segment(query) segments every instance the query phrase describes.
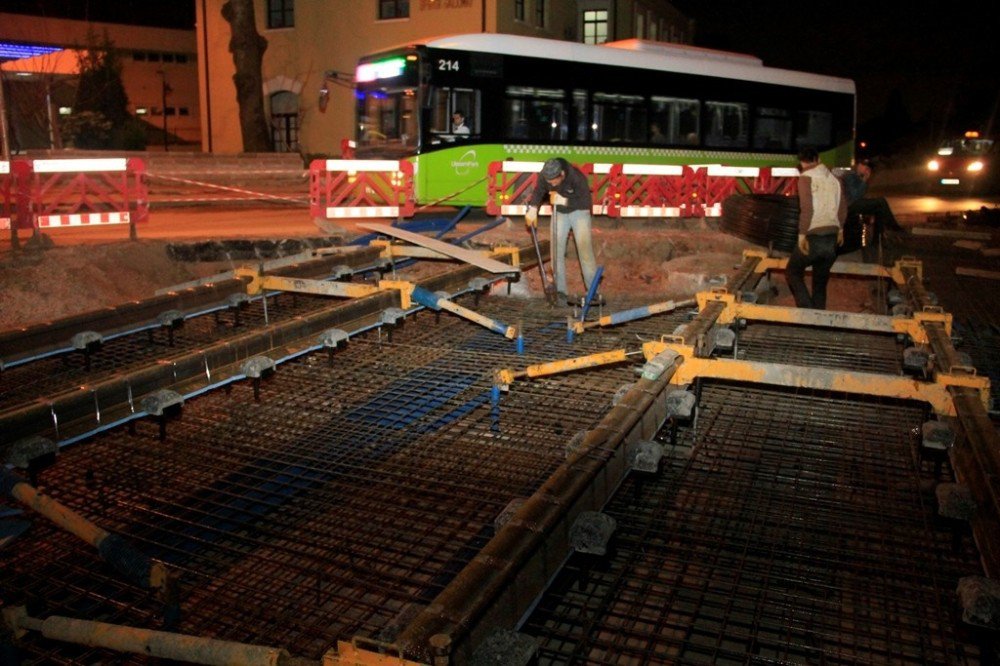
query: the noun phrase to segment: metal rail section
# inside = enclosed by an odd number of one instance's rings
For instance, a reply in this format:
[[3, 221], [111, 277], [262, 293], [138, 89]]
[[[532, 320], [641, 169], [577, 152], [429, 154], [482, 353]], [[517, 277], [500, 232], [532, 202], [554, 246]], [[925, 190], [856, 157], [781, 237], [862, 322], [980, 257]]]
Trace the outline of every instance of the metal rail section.
[[[212, 341], [190, 352], [176, 354], [136, 368], [93, 380], [84, 385], [0, 412], [0, 431], [5, 444], [41, 435], [65, 444], [148, 414], [141, 407], [142, 399], [168, 388], [183, 395], [191, 396], [245, 377], [244, 366], [252, 357], [265, 356], [275, 363], [325, 347], [320, 335], [332, 329], [342, 330], [348, 336], [384, 325], [383, 312], [391, 308], [411, 310], [422, 306], [412, 303], [407, 290], [375, 290], [364, 285], [318, 282], [330, 291], [349, 291], [360, 297], [339, 306], [331, 306], [268, 324], [254, 330]], [[427, 292], [443, 291], [461, 293], [471, 289], [470, 284], [482, 272], [474, 267], [464, 267], [420, 281], [416, 286]], [[253, 286], [259, 291], [262, 278], [287, 286], [315, 281], [286, 277], [253, 278], [249, 273], [232, 282], [246, 290]], [[518, 254], [503, 250], [498, 257], [516, 260]], [[365, 264], [372, 259], [371, 253], [362, 251], [359, 256]], [[204, 296], [214, 295], [214, 289], [206, 286]], [[315, 275], [315, 266], [301, 270]], [[478, 288], [489, 286], [485, 280]], [[153, 299], [158, 307], [161, 299]], [[320, 263], [335, 261], [329, 258]]]
[[[427, 308], [399, 322], [391, 337], [369, 327], [331, 355], [301, 342], [334, 325], [330, 312], [353, 322], [400, 303], [403, 290], [379, 291], [328, 311], [326, 320], [298, 329], [295, 339], [278, 324], [265, 331], [288, 361], [260, 387], [239, 382], [190, 400], [164, 439], [155, 422], [139, 420], [133, 432], [114, 427], [60, 453], [59, 463], [39, 474], [40, 487], [178, 574], [180, 612], [161, 637], [166, 613], [154, 592], [129, 585], [71, 537], [42, 522], [0, 554], [12, 603], [39, 610], [4, 612], [31, 660], [91, 663], [108, 657], [103, 647], [188, 660], [217, 651], [252, 663], [395, 664], [474, 663], [491, 644], [509, 659], [518, 633], [529, 638], [540, 664], [739, 663], [761, 660], [973, 664], [990, 656], [990, 637], [956, 619], [954, 592], [958, 578], [995, 573], [997, 437], [982, 396], [993, 388], [968, 369], [947, 334], [955, 322], [931, 306], [916, 262], [858, 272], [892, 276], [919, 317], [848, 316], [756, 306], [742, 297], [769, 271], [781, 269], [765, 257], [749, 254], [723, 290], [699, 294], [697, 311], [664, 311], [589, 330], [571, 342], [547, 305], [486, 297], [470, 308], [490, 321], [515, 318], [524, 354], [495, 330]], [[959, 434], [945, 461], [976, 499], [971, 541], [961, 524], [936, 516], [925, 487], [941, 479], [924, 464], [912, 433], [933, 413]], [[595, 512], [611, 517], [619, 525], [603, 556], [574, 546], [579, 521]], [[904, 340], [917, 336], [934, 354], [926, 377], [902, 381]], [[637, 470], [637, 449], [652, 440], [664, 451], [659, 473]], [[430, 292], [470, 279], [462, 269], [418, 284]], [[714, 348], [722, 327], [737, 334], [728, 352]], [[696, 407], [687, 415], [676, 406], [690, 394]], [[207, 383], [194, 371], [176, 385]], [[498, 378], [510, 385], [506, 394], [494, 391]]]

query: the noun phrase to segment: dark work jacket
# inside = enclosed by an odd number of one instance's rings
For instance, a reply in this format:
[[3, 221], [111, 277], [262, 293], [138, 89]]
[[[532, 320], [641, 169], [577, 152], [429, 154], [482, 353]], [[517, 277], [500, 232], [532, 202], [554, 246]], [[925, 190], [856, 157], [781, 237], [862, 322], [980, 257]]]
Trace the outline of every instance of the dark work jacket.
[[570, 212], [580, 210], [592, 211], [592, 199], [587, 178], [582, 172], [561, 158], [557, 158], [563, 165], [565, 177], [558, 187], [551, 187], [539, 173], [538, 182], [528, 205], [538, 207], [544, 201], [548, 202], [548, 193], [554, 191], [567, 199], [568, 204], [556, 206], [556, 212]]

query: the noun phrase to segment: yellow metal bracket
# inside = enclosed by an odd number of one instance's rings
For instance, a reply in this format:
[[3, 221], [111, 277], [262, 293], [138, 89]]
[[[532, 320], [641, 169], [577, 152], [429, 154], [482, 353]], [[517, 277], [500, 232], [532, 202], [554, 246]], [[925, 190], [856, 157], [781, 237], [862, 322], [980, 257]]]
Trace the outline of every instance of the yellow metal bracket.
[[233, 271], [238, 278], [249, 278], [247, 285], [247, 294], [252, 296], [268, 290], [348, 298], [358, 298], [368, 296], [386, 290], [397, 290], [400, 295], [401, 307], [406, 310], [413, 306], [411, 296], [414, 286], [410, 281], [380, 280], [377, 286], [344, 282], [319, 280], [263, 275], [258, 270], [248, 267], [241, 267]]
[[520, 250], [517, 246], [499, 245], [492, 249], [492, 254], [498, 256], [510, 256], [510, 264], [515, 267], [520, 267], [521, 264], [520, 259]]
[[397, 290], [400, 295], [401, 308], [405, 310], [412, 308], [412, 294], [414, 286], [411, 282], [395, 280], [380, 280], [378, 283], [378, 290]]
[[379, 256], [384, 259], [393, 260], [399, 258], [434, 259], [449, 260], [453, 258], [443, 253], [430, 248], [423, 247], [404, 243], [404, 242], [385, 239], [375, 239], [369, 242], [369, 246], [381, 248]]
[[926, 344], [930, 341], [925, 326], [929, 324], [941, 324], [944, 328], [946, 335], [951, 336], [953, 318], [952, 314], [939, 310], [926, 310], [914, 313], [912, 318], [893, 318], [893, 325], [897, 332], [908, 335], [918, 344]]

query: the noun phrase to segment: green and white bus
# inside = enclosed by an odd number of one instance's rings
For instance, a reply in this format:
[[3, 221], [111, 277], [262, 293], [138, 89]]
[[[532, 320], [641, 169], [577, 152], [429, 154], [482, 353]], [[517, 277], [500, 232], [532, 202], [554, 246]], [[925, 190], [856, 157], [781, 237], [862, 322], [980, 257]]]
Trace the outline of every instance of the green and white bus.
[[[414, 162], [416, 203], [445, 202], [454, 205], [484, 205], [488, 164], [501, 160], [540, 161], [556, 155], [577, 163], [617, 163], [755, 166], [797, 166], [795, 155], [805, 144], [817, 148], [829, 166], [850, 166], [854, 154], [855, 86], [852, 80], [767, 67], [753, 56], [640, 40], [594, 45], [519, 36], [480, 33], [433, 38], [363, 57], [356, 71], [356, 156], [360, 159], [407, 159]], [[468, 133], [453, 132], [452, 119], [456, 111], [464, 115]]]

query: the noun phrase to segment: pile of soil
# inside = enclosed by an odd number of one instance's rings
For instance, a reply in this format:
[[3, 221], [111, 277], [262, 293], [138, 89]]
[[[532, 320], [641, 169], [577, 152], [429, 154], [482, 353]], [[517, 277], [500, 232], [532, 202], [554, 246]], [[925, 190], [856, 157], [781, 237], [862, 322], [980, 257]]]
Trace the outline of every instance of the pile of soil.
[[140, 240], [96, 245], [76, 245], [51, 247], [44, 250], [24, 250], [15, 254], [7, 253], [0, 257], [0, 330], [17, 328], [153, 296], [157, 289], [218, 273], [229, 268], [218, 263], [177, 262], [169, 258], [167, 250], [168, 242]]
[[[152, 296], [157, 290], [229, 270], [242, 262], [203, 262], [178, 260], [167, 241], [143, 240], [84, 245], [69, 245], [0, 256], [0, 330], [16, 328]], [[650, 301], [685, 298], [706, 287], [711, 277], [730, 273], [741, 260], [742, 251], [748, 247], [747, 242], [720, 232], [702, 220], [676, 221], [666, 224], [661, 220], [620, 225], [596, 224], [592, 234], [598, 263], [605, 268], [600, 290], [613, 305], [617, 297]], [[521, 223], [509, 222], [473, 238], [476, 245], [514, 244], [526, 247], [530, 238]], [[567, 261], [570, 294], [584, 293], [572, 241]], [[541, 297], [542, 291], [538, 269], [531, 269], [524, 275], [518, 290]], [[540, 229], [543, 239], [548, 230]]]

